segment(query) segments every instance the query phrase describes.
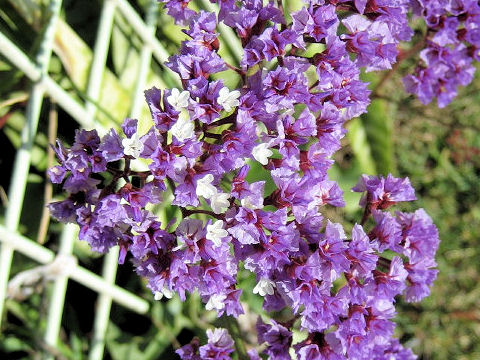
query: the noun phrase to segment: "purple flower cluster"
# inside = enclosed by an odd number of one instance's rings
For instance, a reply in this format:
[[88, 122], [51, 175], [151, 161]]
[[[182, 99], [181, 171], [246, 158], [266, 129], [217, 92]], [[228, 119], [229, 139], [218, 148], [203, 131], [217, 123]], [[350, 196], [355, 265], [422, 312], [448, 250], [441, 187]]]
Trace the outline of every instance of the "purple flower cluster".
[[177, 354], [184, 360], [229, 360], [231, 359], [229, 355], [234, 351], [234, 342], [226, 329], [218, 328], [212, 330], [207, 330], [208, 343], [200, 347], [198, 339], [193, 339], [191, 343], [177, 350]]
[[[292, 350], [300, 360], [325, 359], [414, 359], [412, 352], [404, 349], [393, 336], [396, 297], [403, 294], [407, 301], [418, 301], [427, 296], [437, 273], [434, 257], [439, 241], [435, 225], [422, 209], [412, 213], [386, 211], [399, 202], [416, 200], [408, 178], [363, 176], [353, 190], [364, 194], [360, 202], [365, 215], [347, 237], [342, 225], [323, 218], [322, 209], [327, 206], [344, 207], [343, 192], [327, 174], [345, 131], [344, 122], [367, 111], [369, 91], [359, 77], [361, 71], [389, 69], [396, 60], [398, 43], [412, 37], [407, 21], [408, 1], [314, 1], [291, 15], [292, 22], [287, 25], [281, 3], [254, 1], [220, 1], [220, 14], [187, 9], [188, 1], [166, 1], [168, 12], [181, 24], [187, 24], [188, 39], [166, 65], [180, 76], [183, 89], [150, 89], [144, 92], [154, 124], [145, 134], [139, 134], [136, 119], [126, 119], [122, 126], [123, 136], [113, 129], [100, 139], [96, 131], [78, 131], [73, 146], [68, 149], [58, 142], [55, 150], [60, 164], [49, 171], [50, 178], [68, 193], [67, 199], [49, 205], [52, 215], [61, 221], [80, 224], [80, 239], [87, 241], [95, 251], [104, 252], [116, 244], [120, 247], [120, 263], [130, 256], [138, 274], [146, 278], [156, 299], [171, 298], [176, 292], [183, 301], [190, 292], [198, 291], [207, 310], [236, 317], [244, 312], [240, 297], [245, 289], [264, 298], [264, 309], [269, 312], [290, 309], [292, 318], [287, 323], [258, 321], [258, 343], [265, 343], [263, 352], [272, 359], [289, 359]], [[177, 352], [184, 359], [230, 359], [234, 342], [225, 330], [208, 332], [208, 344], [200, 347], [197, 339]], [[227, 63], [217, 54], [221, 45], [216, 30], [219, 20], [236, 31], [245, 51], [239, 68]], [[183, 219], [160, 222], [154, 211], [156, 203], [177, 207]], [[222, 80], [212, 80], [211, 75], [229, 69], [240, 75], [240, 89], [230, 90]], [[256, 285], [251, 289], [238, 288], [237, 271], [250, 271], [256, 275]], [[309, 43], [322, 44], [323, 50], [310, 57], [304, 54]], [[305, 339], [293, 345], [292, 332], [295, 327], [305, 332]], [[264, 180], [254, 182], [246, 180], [255, 172], [263, 172]], [[251, 359], [260, 359], [252, 349]], [[274, 189], [266, 191], [267, 180]]]
[[408, 92], [416, 94], [422, 103], [429, 104], [436, 96], [439, 108], [448, 105], [457, 94], [458, 85], [464, 86], [472, 82], [475, 69], [471, 61], [480, 59], [480, 6], [477, 0], [415, 0], [414, 13], [424, 18], [427, 26], [426, 47], [420, 52], [421, 63], [417, 68], [414, 75], [410, 75], [404, 78], [404, 83]]

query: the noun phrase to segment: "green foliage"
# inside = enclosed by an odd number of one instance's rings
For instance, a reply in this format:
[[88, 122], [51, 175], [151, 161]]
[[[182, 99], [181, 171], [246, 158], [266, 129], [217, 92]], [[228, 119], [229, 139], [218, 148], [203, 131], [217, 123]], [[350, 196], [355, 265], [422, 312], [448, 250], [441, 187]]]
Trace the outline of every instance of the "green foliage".
[[388, 104], [384, 99], [374, 99], [370, 105], [367, 114], [362, 115], [361, 119], [364, 127], [368, 143], [370, 143], [371, 155], [375, 163], [376, 173], [385, 175], [394, 172], [394, 152], [393, 127], [395, 116], [395, 112], [391, 110], [395, 108], [395, 104]]
[[371, 175], [376, 174], [376, 165], [374, 160], [372, 156], [371, 143], [368, 141], [367, 134], [364, 123], [361, 118], [355, 118], [348, 123], [347, 128], [348, 131], [347, 136], [354, 155], [360, 166], [363, 172]]

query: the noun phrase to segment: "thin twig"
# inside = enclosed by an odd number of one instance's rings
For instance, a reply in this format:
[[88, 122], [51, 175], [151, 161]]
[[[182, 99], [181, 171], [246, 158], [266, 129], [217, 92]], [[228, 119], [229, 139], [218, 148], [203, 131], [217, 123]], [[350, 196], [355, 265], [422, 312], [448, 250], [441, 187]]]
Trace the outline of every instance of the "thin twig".
[[8, 198], [8, 196], [5, 190], [1, 185], [0, 187], [0, 201], [2, 205], [6, 208], [7, 208], [9, 203]]
[[225, 61], [226, 66], [230, 69], [238, 73], [242, 78], [245, 77], [246, 73], [241, 69], [226, 62]]
[[66, 357], [56, 348], [48, 344], [42, 339], [36, 338], [35, 341], [38, 346], [44, 350], [47, 354], [52, 356], [57, 360], [67, 360], [67, 357]]
[[391, 67], [393, 68], [384, 74], [375, 87], [372, 91], [371, 96], [372, 99], [379, 97], [378, 93], [384, 85], [396, 72], [403, 61], [413, 56], [417, 53], [424, 47], [426, 39], [424, 38], [407, 51], [399, 55], [396, 63]]
[[208, 129], [209, 129], [223, 125], [230, 124], [235, 124], [238, 111], [238, 107], [234, 112], [226, 117], [214, 122], [209, 125], [208, 124]]
[[215, 139], [220, 140], [222, 139], [222, 135], [220, 134], [216, 134], [208, 132], [204, 132], [204, 136], [206, 137]]
[[153, 324], [159, 329], [161, 333], [165, 334], [169, 339], [170, 342], [174, 348], [174, 349], [178, 349], [182, 346], [181, 344], [175, 335], [164, 326], [162, 322], [159, 321], [153, 317], [151, 317], [152, 321]]
[[17, 104], [18, 103], [22, 103], [28, 100], [28, 94], [23, 94], [16, 97], [8, 99], [4, 101], [0, 102], [0, 109], [4, 107], [5, 107]]
[[196, 214], [205, 214], [213, 217], [219, 219], [223, 219], [224, 217], [223, 215], [219, 214], [215, 214], [214, 212], [206, 210], [200, 209], [191, 209], [193, 210], [182, 208], [184, 207], [180, 207], [180, 209], [182, 213], [183, 218], [185, 218], [191, 215]]
[[370, 193], [367, 192], [366, 202], [364, 210], [360, 224], [362, 226], [366, 225], [365, 224], [372, 212], [371, 211], [371, 201], [372, 201]]
[[369, 217], [371, 213], [370, 209], [368, 205], [369, 204], [367, 204], [364, 210], [360, 224], [362, 226], [364, 226]]
[[383, 268], [389, 269], [391, 265], [391, 260], [388, 259], [381, 256], [378, 259], [378, 263], [379, 265], [385, 267]]

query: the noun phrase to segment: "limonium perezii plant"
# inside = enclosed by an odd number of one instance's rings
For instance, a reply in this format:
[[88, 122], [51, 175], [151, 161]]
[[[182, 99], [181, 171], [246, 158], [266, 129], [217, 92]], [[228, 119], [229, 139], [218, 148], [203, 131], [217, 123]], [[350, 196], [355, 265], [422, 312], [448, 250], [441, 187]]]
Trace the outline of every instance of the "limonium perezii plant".
[[[437, 228], [423, 209], [410, 213], [390, 210], [396, 203], [415, 200], [415, 194], [408, 178], [363, 175], [352, 190], [361, 193], [362, 216], [349, 235], [340, 224], [325, 218], [325, 207], [344, 207], [343, 191], [328, 176], [333, 154], [341, 148], [345, 122], [366, 112], [370, 101], [368, 84], [360, 80], [360, 72], [391, 69], [399, 55], [399, 43], [413, 38], [408, 19], [424, 17], [427, 26], [417, 69], [404, 79], [406, 88], [426, 104], [437, 97], [439, 106], [446, 106], [456, 94], [457, 87], [471, 82], [474, 70], [472, 60], [479, 57], [480, 29], [480, 8], [476, 0], [403, 0], [307, 1], [301, 9], [286, 16], [281, 1], [219, 0], [220, 13], [190, 10], [188, 0], [165, 1], [166, 9], [188, 36], [178, 53], [170, 57], [166, 65], [181, 77], [182, 89], [150, 89], [144, 92], [154, 124], [145, 134], [139, 134], [136, 119], [125, 119], [121, 135], [112, 129], [101, 140], [96, 131], [78, 131], [70, 149], [58, 142], [55, 148], [60, 165], [50, 168], [49, 177], [69, 194], [66, 200], [49, 204], [53, 217], [80, 225], [80, 239], [87, 241], [93, 250], [103, 252], [118, 244], [121, 264], [129, 257], [157, 300], [177, 295], [184, 301], [188, 293], [198, 292], [206, 309], [216, 311], [219, 316], [237, 317], [245, 311], [241, 301], [242, 292], [251, 292], [262, 298], [265, 314], [290, 313], [290, 319], [260, 318], [257, 323], [258, 344], [239, 345], [240, 337], [221, 328], [207, 330], [208, 343], [202, 346], [197, 339], [176, 351], [182, 359], [259, 359], [264, 356], [273, 359], [412, 359], [416, 357], [393, 337], [396, 298], [402, 296], [410, 303], [426, 298], [437, 273], [434, 257], [439, 243]], [[220, 21], [234, 30], [243, 47], [243, 56], [238, 67], [219, 57], [220, 42], [216, 30]], [[152, 211], [152, 204], [166, 203], [179, 209], [179, 218], [163, 224]], [[222, 80], [214, 80], [210, 75], [227, 70], [237, 73], [239, 88], [228, 88]], [[238, 272], [252, 271], [257, 280], [252, 288], [240, 288], [237, 278]], [[246, 181], [252, 171], [266, 175], [261, 181]], [[310, 44], [317, 44], [318, 52], [307, 56]], [[149, 168], [135, 170], [134, 163], [143, 161]], [[293, 342], [294, 330], [305, 335]], [[265, 182], [275, 184], [266, 192]]]

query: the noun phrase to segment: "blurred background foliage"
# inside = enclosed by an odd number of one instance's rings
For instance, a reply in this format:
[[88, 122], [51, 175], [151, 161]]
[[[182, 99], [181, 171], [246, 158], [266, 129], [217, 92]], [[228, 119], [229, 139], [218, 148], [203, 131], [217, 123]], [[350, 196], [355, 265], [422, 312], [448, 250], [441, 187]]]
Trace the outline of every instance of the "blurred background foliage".
[[[445, 109], [438, 109], [434, 104], [424, 106], [403, 91], [401, 77], [414, 67], [416, 57], [403, 61], [395, 73], [364, 74], [365, 80], [370, 82], [374, 97], [368, 114], [349, 122], [343, 149], [336, 156], [331, 176], [338, 181], [345, 192], [346, 209], [328, 209], [326, 216], [345, 224], [359, 221], [358, 195], [349, 191], [361, 173], [409, 176], [420, 200], [402, 209], [425, 208], [439, 228], [442, 241], [437, 257], [440, 273], [430, 297], [419, 304], [398, 303], [397, 335], [423, 359], [480, 359], [480, 203], [480, 76], [469, 87], [460, 90], [457, 99]], [[128, 262], [119, 268], [116, 283], [152, 302], [151, 312], [146, 316], [140, 316], [113, 304], [105, 354], [105, 359], [176, 359], [173, 350], [196, 335], [202, 338], [210, 323], [225, 327], [213, 313], [203, 311], [198, 296], [192, 295], [183, 305], [177, 297], [168, 301], [155, 302]], [[50, 353], [61, 359], [85, 359], [88, 351], [95, 311], [96, 293], [70, 281], [64, 312], [59, 349], [51, 349], [43, 343], [49, 284], [38, 284], [37, 291], [27, 299], [8, 299], [0, 336], [0, 359], [40, 358], [43, 353]], [[57, 32], [49, 74], [76, 99], [84, 101], [102, 0], [65, 0]], [[139, 65], [140, 40], [120, 14], [116, 14], [100, 98], [96, 104], [99, 121], [107, 127], [117, 127], [128, 114]], [[56, 109], [52, 101], [46, 97], [34, 149], [32, 166], [25, 200], [20, 232], [55, 250], [58, 246], [59, 224], [52, 222], [46, 236], [38, 236], [39, 230], [47, 225], [40, 215], [47, 201], [45, 175], [49, 161], [47, 154], [48, 143], [53, 141], [48, 129], [52, 121], [51, 110], [58, 113], [58, 137], [71, 144], [77, 124], [61, 109]], [[2, 151], [0, 158], [0, 221], [8, 204], [7, 194], [14, 155], [20, 143], [20, 132], [25, 122], [25, 108], [32, 83], [14, 66], [0, 56], [0, 140]], [[0, 30], [33, 58], [39, 44], [46, 19], [48, 0], [0, 0]], [[185, 36], [161, 9], [156, 35], [170, 55], [175, 53]], [[152, 60], [146, 87], [174, 87], [173, 77], [159, 64]], [[82, 266], [98, 273], [102, 264], [100, 256], [91, 252], [83, 242], [76, 242], [74, 252]], [[253, 314], [262, 312], [260, 298], [246, 292], [242, 300], [251, 306], [241, 320], [242, 329], [251, 328], [256, 320]], [[16, 253], [11, 276], [36, 265], [33, 261]], [[231, 88], [239, 80], [231, 71], [219, 74]], [[143, 18], [148, 0], [129, 2]], [[231, 63], [236, 64], [234, 52], [224, 43], [221, 52]], [[146, 104], [140, 118], [144, 131], [151, 125]], [[240, 283], [253, 289], [252, 277], [240, 275]], [[299, 0], [285, 2], [286, 10], [298, 8]], [[206, 3], [197, 0], [193, 5], [201, 9]]]

